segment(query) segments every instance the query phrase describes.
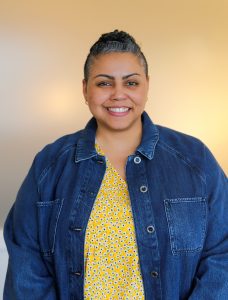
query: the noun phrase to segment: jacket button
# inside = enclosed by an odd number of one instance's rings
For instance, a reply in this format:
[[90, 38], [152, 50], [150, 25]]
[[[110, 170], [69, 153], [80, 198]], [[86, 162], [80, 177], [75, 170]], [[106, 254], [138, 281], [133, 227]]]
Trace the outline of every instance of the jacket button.
[[134, 159], [134, 163], [137, 164], [139, 164], [141, 162], [141, 158], [138, 156], [137, 155]]
[[149, 233], [153, 233], [155, 230], [154, 226], [150, 225], [147, 227], [147, 232]]
[[152, 270], [151, 275], [153, 278], [157, 278], [158, 276], [158, 272], [154, 271], [153, 272]]
[[147, 186], [144, 186], [144, 185], [140, 187], [140, 191], [143, 193], [147, 192], [148, 190]]

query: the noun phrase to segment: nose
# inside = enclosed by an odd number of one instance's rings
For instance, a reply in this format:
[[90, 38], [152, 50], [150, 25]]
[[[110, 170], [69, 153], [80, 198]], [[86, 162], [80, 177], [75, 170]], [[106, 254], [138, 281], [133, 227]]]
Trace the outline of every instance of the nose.
[[113, 101], [114, 100], [122, 100], [126, 99], [126, 96], [124, 88], [121, 84], [116, 84], [113, 88], [113, 92], [111, 97]]

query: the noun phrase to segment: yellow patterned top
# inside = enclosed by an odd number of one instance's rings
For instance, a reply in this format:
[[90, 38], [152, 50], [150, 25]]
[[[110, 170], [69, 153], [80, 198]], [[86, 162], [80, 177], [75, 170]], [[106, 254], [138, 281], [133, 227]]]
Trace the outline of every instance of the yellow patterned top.
[[[116, 299], [120, 300], [135, 299], [139, 300], [144, 299], [144, 294], [142, 278], [141, 274], [132, 213], [127, 184], [113, 167], [110, 162], [106, 159], [106, 171], [89, 219], [86, 232], [85, 243], [85, 270], [84, 293], [84, 299], [89, 300], [95, 300]], [[96, 149], [99, 154], [105, 155], [96, 143]]]

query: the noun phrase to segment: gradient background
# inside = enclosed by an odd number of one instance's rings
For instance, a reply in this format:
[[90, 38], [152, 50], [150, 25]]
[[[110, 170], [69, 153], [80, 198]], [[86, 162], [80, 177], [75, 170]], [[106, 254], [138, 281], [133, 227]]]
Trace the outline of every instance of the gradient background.
[[0, 190], [1, 194], [0, 225], [1, 228], [6, 215], [16, 196], [17, 191], [31, 164], [35, 154], [46, 144], [65, 134], [73, 132], [83, 127], [91, 116], [84, 102], [81, 85], [83, 65], [91, 44], [96, 41], [100, 34], [117, 28], [127, 31], [136, 38], [148, 60], [151, 81], [149, 99], [146, 109], [155, 122], [200, 138], [212, 151], [227, 174], [228, 170], [227, 148], [228, 142], [227, 130], [228, 88], [228, 0], [198, 0], [184, 1], [169, 0], [111, 1], [98, 0], [68, 1], [44, 1], [8, 0], [0, 2], [0, 136], [1, 148], [0, 163], [1, 167]]
[[70, 133], [82, 128], [91, 116], [84, 102], [81, 85], [83, 65], [91, 44], [97, 40], [101, 33], [119, 29], [127, 31], [136, 38], [148, 60], [151, 81], [149, 99], [146, 109], [155, 122], [198, 137], [209, 147], [224, 170], [228, 173], [227, 147], [228, 143], [227, 127], [228, 97], [228, 0], [222, 0], [130, 0], [123, 1], [85, 0], [81, 1], [21, 0], [1, 0], [0, 5], [0, 140], [1, 145], [0, 166], [0, 199], [1, 203], [0, 214], [0, 291], [2, 291], [7, 261], [7, 254], [3, 240], [1, 228], [7, 213], [26, 174], [35, 154], [46, 144], [65, 134]]

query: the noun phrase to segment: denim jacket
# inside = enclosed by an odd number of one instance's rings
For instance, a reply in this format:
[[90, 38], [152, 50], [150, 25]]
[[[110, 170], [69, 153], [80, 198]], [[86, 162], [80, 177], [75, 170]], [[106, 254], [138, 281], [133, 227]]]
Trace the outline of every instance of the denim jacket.
[[[145, 111], [142, 115], [143, 133], [141, 143], [133, 154], [128, 157], [126, 165], [126, 176], [131, 203], [145, 296], [149, 300], [177, 300], [181, 299], [200, 300], [228, 300], [228, 193], [227, 178], [206, 146], [197, 139], [164, 127], [154, 125]], [[9, 254], [9, 262], [4, 291], [4, 300], [26, 300], [30, 299], [41, 300], [79, 300], [83, 299], [84, 273], [84, 246], [86, 229], [89, 217], [106, 169], [106, 160], [104, 156], [98, 155], [95, 149], [96, 120], [92, 118], [84, 129], [73, 134], [62, 137], [52, 144], [46, 146], [35, 158], [31, 168], [18, 193], [17, 198], [7, 218], [4, 229], [4, 235]]]

